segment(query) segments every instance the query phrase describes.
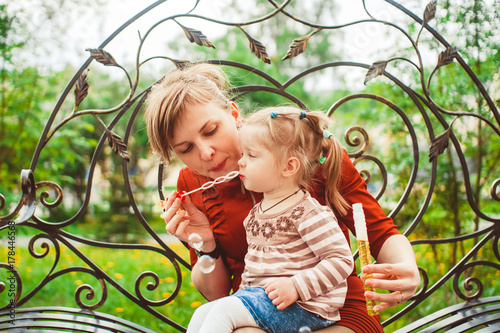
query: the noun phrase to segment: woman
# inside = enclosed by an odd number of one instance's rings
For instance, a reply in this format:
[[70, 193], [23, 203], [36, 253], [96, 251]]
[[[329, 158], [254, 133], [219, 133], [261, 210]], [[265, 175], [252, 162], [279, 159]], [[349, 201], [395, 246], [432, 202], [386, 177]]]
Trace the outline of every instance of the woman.
[[[173, 152], [187, 166], [180, 171], [177, 189], [186, 192], [199, 187], [206, 182], [239, 169], [237, 163], [241, 156], [238, 139], [238, 129], [243, 120], [236, 104], [228, 99], [223, 92], [227, 80], [222, 70], [218, 66], [207, 64], [198, 64], [183, 70], [175, 70], [167, 74], [162, 81], [153, 87], [148, 97], [145, 118], [151, 148], [169, 163]], [[247, 246], [243, 221], [253, 206], [263, 198], [260, 194], [245, 190], [238, 178], [201, 192], [197, 192], [180, 200], [174, 191], [168, 198], [163, 216], [166, 222], [166, 230], [185, 242], [191, 234], [196, 233], [202, 237], [203, 243], [199, 252], [191, 249], [192, 279], [195, 286], [208, 300], [215, 300], [239, 289]], [[361, 202], [365, 210], [368, 232], [372, 255], [377, 259], [377, 264], [364, 267], [363, 273], [373, 273], [373, 278], [367, 280], [365, 284], [380, 289], [392, 290], [390, 294], [365, 292], [355, 268], [348, 279], [348, 291], [345, 303], [340, 312], [341, 319], [337, 324], [317, 332], [383, 332], [379, 316], [371, 317], [366, 312], [365, 296], [380, 303], [373, 310], [379, 312], [408, 300], [414, 293], [420, 281], [413, 251], [407, 239], [398, 232], [392, 220], [385, 215], [375, 199], [367, 192], [365, 183], [344, 151], [341, 179], [338, 190], [349, 204]], [[342, 212], [334, 211], [345, 236], [349, 242], [349, 230], [354, 234], [352, 210]], [[320, 169], [316, 175], [315, 187], [310, 190], [311, 194], [321, 205], [326, 205], [324, 179]], [[209, 274], [197, 265], [197, 255], [206, 254], [215, 259], [215, 267]], [[256, 329], [240, 329], [236, 332], [260, 332]]]

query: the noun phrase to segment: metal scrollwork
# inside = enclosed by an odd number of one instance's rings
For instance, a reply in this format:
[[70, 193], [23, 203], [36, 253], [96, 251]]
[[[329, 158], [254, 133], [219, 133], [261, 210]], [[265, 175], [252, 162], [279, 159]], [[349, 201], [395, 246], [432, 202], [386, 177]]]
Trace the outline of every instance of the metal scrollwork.
[[460, 276], [465, 273], [468, 269], [475, 267], [491, 267], [500, 272], [500, 265], [492, 262], [482, 260], [480, 261], [472, 261], [465, 264], [454, 276], [453, 280], [453, 284], [454, 290], [457, 295], [464, 300], [469, 301], [476, 300], [480, 298], [483, 294], [484, 290], [484, 285], [479, 277], [467, 277], [463, 282], [463, 287], [468, 293], [466, 294], [462, 292], [459, 286]]
[[77, 287], [75, 294], [75, 300], [78, 306], [83, 309], [95, 310], [102, 306], [106, 301], [108, 292], [106, 283], [103, 278], [99, 278], [94, 271], [89, 269], [83, 268], [74, 269], [70, 270], [73, 272], [78, 271], [87, 273], [95, 277], [99, 281], [102, 290], [102, 294], [100, 300], [92, 305], [88, 305], [81, 301], [81, 296], [82, 292], [87, 291], [85, 298], [88, 300], [93, 300], [95, 296], [95, 292], [93, 287], [87, 284], [83, 284]]
[[500, 178], [494, 181], [491, 187], [490, 193], [493, 200], [500, 201]]
[[[3, 297], [4, 300], [8, 300], [12, 303], [17, 304], [21, 297], [22, 293], [23, 285], [21, 277], [19, 273], [14, 266], [7, 263], [0, 262], [0, 269], [6, 269], [11, 273], [6, 277], [6, 282], [0, 281], [0, 295], [4, 294], [4, 295], [9, 297]], [[0, 311], [8, 309], [10, 304], [5, 305], [0, 307]]]

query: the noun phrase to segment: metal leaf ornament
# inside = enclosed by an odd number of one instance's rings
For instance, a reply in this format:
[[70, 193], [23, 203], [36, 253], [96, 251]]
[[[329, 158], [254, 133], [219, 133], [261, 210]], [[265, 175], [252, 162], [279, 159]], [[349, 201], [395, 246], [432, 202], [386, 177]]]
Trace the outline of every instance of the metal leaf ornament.
[[193, 64], [189, 61], [185, 60], [178, 60], [172, 59], [172, 60], [177, 68], [178, 69], [182, 69], [190, 66]]
[[86, 49], [86, 51], [90, 51], [91, 57], [100, 63], [106, 66], [116, 66], [118, 65], [114, 58], [113, 59], [112, 55], [102, 49], [94, 49], [88, 48], [90, 49]]
[[454, 58], [458, 57], [458, 48], [456, 47], [448, 47], [445, 51], [441, 52], [438, 58], [438, 60], [436, 68], [447, 65], [453, 62]]
[[127, 149], [127, 145], [124, 142], [121, 137], [110, 130], [106, 128], [106, 133], [108, 138], [108, 142], [111, 147], [115, 153], [119, 155], [128, 162], [130, 159], [128, 155]]
[[88, 94], [89, 85], [88, 84], [88, 69], [87, 69], [83, 71], [83, 72], [77, 80], [75, 86], [74, 95], [75, 93], [75, 109], [77, 108], [86, 97]]
[[317, 29], [309, 34], [298, 38], [293, 40], [294, 41], [290, 44], [289, 49], [287, 53], [282, 59], [283, 61], [295, 57], [304, 52], [308, 44], [310, 38], [316, 33], [322, 29]]
[[270, 65], [271, 61], [264, 45], [252, 37], [244, 30], [240, 27], [239, 27], [243, 32], [246, 36], [249, 41], [250, 47], [251, 52], [257, 56], [260, 59], [266, 63]]
[[207, 38], [201, 31], [183, 26], [177, 22], [180, 25], [189, 41], [192, 43], [196, 43], [198, 45], [203, 46], [210, 47], [215, 49], [215, 47]]
[[438, 1], [434, 0], [427, 5], [424, 11], [423, 23], [421, 24], [424, 26], [431, 20], [435, 17], [436, 12], [437, 2]]
[[376, 77], [383, 74], [387, 65], [388, 61], [380, 61], [373, 63], [370, 67], [366, 75], [364, 82], [366, 86], [367, 82]]
[[432, 141], [431, 146], [429, 150], [429, 161], [432, 162], [438, 156], [443, 153], [446, 148], [448, 147], [450, 134], [451, 130], [451, 125], [446, 131], [439, 135], [435, 137]]

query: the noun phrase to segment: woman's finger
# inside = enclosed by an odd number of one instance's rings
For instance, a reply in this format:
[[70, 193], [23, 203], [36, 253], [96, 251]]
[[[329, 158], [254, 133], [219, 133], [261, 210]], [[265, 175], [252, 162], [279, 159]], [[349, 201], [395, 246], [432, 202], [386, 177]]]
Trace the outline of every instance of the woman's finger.
[[168, 221], [165, 228], [167, 232], [173, 235], [178, 237], [179, 232], [178, 231], [179, 226], [180, 224], [183, 220], [185, 215], [185, 211], [181, 211], [178, 213], [176, 212]]
[[[166, 208], [164, 214], [163, 212], [162, 217], [165, 221], [168, 224], [171, 219], [176, 215], [179, 210], [181, 206], [181, 200], [179, 199], [174, 199], [172, 203], [170, 205], [168, 209]], [[167, 207], [168, 205], [168, 201], [166, 206]]]

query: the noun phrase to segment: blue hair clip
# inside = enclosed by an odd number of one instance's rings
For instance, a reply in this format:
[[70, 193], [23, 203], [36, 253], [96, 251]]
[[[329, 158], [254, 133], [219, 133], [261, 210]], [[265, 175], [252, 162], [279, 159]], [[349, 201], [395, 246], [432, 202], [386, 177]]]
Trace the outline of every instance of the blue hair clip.
[[326, 129], [323, 132], [323, 137], [326, 139], [330, 139], [331, 135], [332, 136], [334, 135]]
[[278, 114], [274, 111], [271, 111], [270, 113], [272, 118], [275, 118], [277, 115]]
[[301, 111], [299, 118], [302, 119], [306, 118], [307, 115], [305, 111]]

